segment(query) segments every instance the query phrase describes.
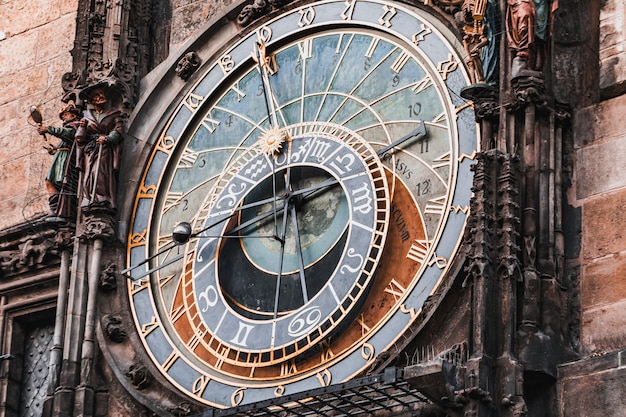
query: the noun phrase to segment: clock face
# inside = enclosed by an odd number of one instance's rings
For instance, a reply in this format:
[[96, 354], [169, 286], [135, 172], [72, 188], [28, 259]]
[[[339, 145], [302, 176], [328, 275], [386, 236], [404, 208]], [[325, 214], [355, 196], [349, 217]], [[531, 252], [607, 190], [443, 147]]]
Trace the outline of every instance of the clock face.
[[[465, 223], [471, 192], [471, 166], [478, 142], [473, 110], [458, 94], [469, 83], [461, 59], [436, 25], [420, 12], [394, 3], [362, 0], [318, 2], [298, 8], [265, 22], [237, 40], [207, 67], [172, 114], [156, 142], [136, 195], [128, 243], [127, 263], [132, 266], [153, 258], [132, 273], [145, 276], [129, 282], [128, 294], [139, 336], [154, 365], [182, 393], [206, 405], [225, 407], [254, 402], [344, 381], [366, 370], [380, 353], [389, 348], [418, 316], [427, 297], [435, 291], [456, 252]], [[190, 223], [193, 237], [185, 244], [172, 245], [172, 229], [182, 221]]]

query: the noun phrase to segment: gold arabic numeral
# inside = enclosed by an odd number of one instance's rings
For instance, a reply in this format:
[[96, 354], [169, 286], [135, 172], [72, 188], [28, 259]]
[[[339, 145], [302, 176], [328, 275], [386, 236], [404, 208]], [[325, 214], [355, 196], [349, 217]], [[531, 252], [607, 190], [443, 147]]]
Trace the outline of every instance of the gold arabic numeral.
[[312, 6], [307, 8], [299, 11], [300, 16], [298, 24], [299, 28], [300, 27], [310, 26], [313, 22], [315, 18], [315, 10]]
[[419, 94], [425, 90], [429, 87], [433, 85], [432, 78], [431, 80], [430, 76], [426, 75], [425, 77], [420, 80], [416, 82], [415, 83], [413, 88], [412, 86], [412, 91], [416, 93], [414, 94]]
[[386, 292], [390, 294], [394, 297], [395, 302], [396, 302], [403, 297], [406, 292], [406, 288], [401, 285], [397, 282], [395, 278], [393, 278], [384, 290]]
[[184, 98], [183, 104], [193, 113], [195, 113], [202, 103], [204, 99], [204, 97], [194, 93], [189, 93], [185, 99]]
[[434, 198], [429, 200], [428, 201], [425, 207], [424, 214], [433, 214], [438, 216], [442, 216], [446, 209], [446, 205], [447, 195], [442, 195], [444, 196]]
[[143, 338], [147, 337], [151, 332], [160, 326], [160, 324], [156, 316], [153, 316], [150, 322], [145, 323], [141, 326], [141, 330]]
[[369, 343], [365, 342], [361, 347], [361, 356], [367, 361], [369, 361], [373, 359], [375, 355], [375, 350], [374, 346]]
[[459, 62], [455, 60], [454, 56], [450, 52], [447, 60], [439, 62], [437, 66], [437, 71], [441, 74], [443, 81], [447, 80], [448, 74], [456, 70], [458, 67]]
[[243, 401], [245, 388], [238, 388], [231, 396], [231, 405], [234, 407], [239, 405]]
[[[174, 138], [171, 136], [163, 136], [159, 138], [159, 139], [156, 146], [156, 150], [165, 153], [169, 155], [172, 151], [174, 148], [176, 142]], [[191, 109], [193, 113], [196, 110], [192, 109]], [[201, 98], [199, 99], [203, 99], [199, 96], [195, 96]]]
[[192, 387], [192, 393], [199, 397], [201, 397], [203, 394], [206, 388], [211, 380], [207, 375], [202, 375], [199, 377], [193, 382]]
[[213, 119], [212, 116], [211, 112], [209, 111], [207, 115], [202, 119], [201, 124], [203, 126], [212, 134], [217, 128], [220, 124], [220, 121]]
[[352, 15], [353, 17], [354, 10], [356, 3], [357, 0], [347, 0], [343, 2], [346, 6], [346, 7], [340, 15], [343, 20], [352, 20]]
[[271, 27], [266, 25], [263, 26], [257, 29], [256, 33], [258, 42], [264, 45], [268, 43], [272, 38], [273, 32]]
[[295, 359], [293, 359], [286, 362], [281, 363], [280, 366], [280, 376], [282, 377], [295, 374], [298, 371], [296, 366]]
[[149, 287], [149, 282], [148, 278], [142, 278], [140, 279], [135, 281], [131, 281], [130, 284], [130, 291], [133, 296], [139, 292]]
[[432, 29], [429, 27], [424, 23], [422, 23], [420, 31], [419, 31], [412, 35], [412, 42], [417, 46], [419, 46], [419, 43], [424, 40], [427, 35], [431, 33], [432, 33]]
[[397, 12], [395, 8], [391, 6], [389, 6], [385, 4], [384, 6], [383, 4], [383, 13], [379, 19], [379, 23], [389, 29], [392, 25], [391, 21], [394, 16], [395, 16]]
[[284, 385], [280, 385], [276, 387], [274, 391], [274, 395], [276, 398], [280, 397], [284, 394], [285, 390], [285, 389]]
[[224, 75], [226, 75], [231, 72], [234, 68], [235, 67], [235, 63], [231, 55], [229, 54], [224, 54], [226, 55], [222, 56], [218, 62], [221, 69]]
[[169, 370], [180, 357], [180, 355], [175, 349], [162, 364], [162, 366], [165, 372], [168, 372]]
[[139, 246], [143, 246], [146, 244], [147, 230], [142, 230], [144, 231], [133, 233], [129, 238], [129, 249], [131, 249]]
[[322, 387], [326, 387], [330, 385], [332, 381], [332, 373], [326, 368], [316, 374], [317, 377]]

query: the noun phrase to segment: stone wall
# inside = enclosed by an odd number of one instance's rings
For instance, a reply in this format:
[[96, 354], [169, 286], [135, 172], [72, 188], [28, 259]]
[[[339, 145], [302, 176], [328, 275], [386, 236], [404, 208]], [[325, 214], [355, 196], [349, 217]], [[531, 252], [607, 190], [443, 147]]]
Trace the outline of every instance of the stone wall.
[[[568, 195], [568, 203], [580, 209], [582, 231], [579, 256], [580, 272], [580, 361], [565, 365], [559, 369], [560, 385], [560, 415], [569, 417], [582, 416], [589, 417], [624, 416], [626, 392], [626, 358], [623, 350], [626, 345], [626, 219], [622, 208], [626, 205], [626, 128], [624, 122], [626, 111], [626, 73], [625, 32], [626, 6], [622, 0], [602, 1], [599, 16], [598, 71], [596, 92], [588, 92], [600, 99], [596, 104], [576, 109], [573, 116], [574, 156], [574, 184]], [[593, 47], [592, 43], [581, 47]]]
[[[0, 211], [0, 229], [27, 221], [46, 214], [48, 210], [47, 197], [44, 180], [51, 158], [43, 148], [44, 140], [27, 121], [30, 105], [38, 105], [43, 113], [45, 124], [59, 125], [58, 111], [62, 94], [61, 76], [71, 70], [72, 60], [70, 52], [73, 46], [76, 23], [76, 12], [78, 0], [38, 0], [29, 2], [3, 2], [0, 23], [0, 121]], [[56, 145], [55, 139], [48, 139]]]

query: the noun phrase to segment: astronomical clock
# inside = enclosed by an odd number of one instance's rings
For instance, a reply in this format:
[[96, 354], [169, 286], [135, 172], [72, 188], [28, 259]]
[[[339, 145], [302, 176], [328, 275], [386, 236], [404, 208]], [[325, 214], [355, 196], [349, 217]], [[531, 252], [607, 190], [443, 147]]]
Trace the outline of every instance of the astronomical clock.
[[270, 399], [342, 382], [364, 374], [380, 354], [385, 352], [421, 314], [425, 299], [437, 289], [458, 249], [466, 221], [471, 192], [473, 159], [479, 138], [472, 108], [459, 94], [470, 82], [457, 44], [446, 28], [423, 11], [400, 3], [375, 0], [331, 0], [304, 4], [263, 18], [230, 39], [200, 66], [162, 117], [134, 199], [127, 240], [127, 266], [134, 267], [126, 291], [139, 341], [153, 365], [180, 395], [202, 405], [223, 408]]

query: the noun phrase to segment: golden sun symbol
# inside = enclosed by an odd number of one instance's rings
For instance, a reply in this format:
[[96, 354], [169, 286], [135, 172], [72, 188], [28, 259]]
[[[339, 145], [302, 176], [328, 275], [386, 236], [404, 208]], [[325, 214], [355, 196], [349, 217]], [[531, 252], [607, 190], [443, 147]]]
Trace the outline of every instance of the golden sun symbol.
[[286, 132], [282, 129], [278, 127], [271, 127], [271, 128], [262, 133], [260, 144], [263, 150], [267, 155], [271, 155], [275, 154], [279, 152], [283, 144], [286, 140], [287, 136]]

